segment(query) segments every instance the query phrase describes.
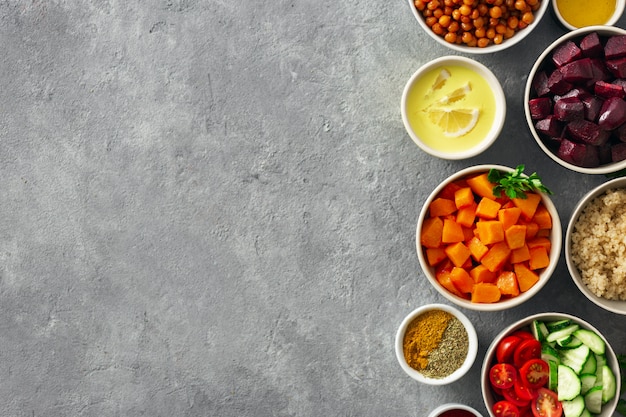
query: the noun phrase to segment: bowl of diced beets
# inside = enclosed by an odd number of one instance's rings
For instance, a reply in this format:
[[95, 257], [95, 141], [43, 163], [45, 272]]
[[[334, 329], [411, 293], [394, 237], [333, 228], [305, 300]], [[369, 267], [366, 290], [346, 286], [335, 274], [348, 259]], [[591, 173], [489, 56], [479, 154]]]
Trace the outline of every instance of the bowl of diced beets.
[[589, 323], [573, 315], [555, 312], [547, 312], [532, 315], [513, 323], [498, 334], [487, 349], [481, 369], [481, 389], [484, 402], [490, 417], [513, 416], [582, 416], [611, 417], [615, 411], [620, 397], [621, 383], [619, 361], [609, 342], [600, 331]]
[[505, 193], [493, 194], [495, 184], [489, 180], [489, 171], [494, 169], [502, 173], [510, 173], [517, 170], [501, 165], [476, 165], [459, 171], [440, 183], [427, 198], [419, 214], [416, 232], [416, 245], [419, 262], [423, 273], [435, 289], [445, 298], [459, 307], [480, 311], [500, 311], [518, 306], [530, 299], [548, 282], [558, 263], [562, 242], [562, 229], [557, 209], [547, 194], [543, 192], [527, 192], [517, 198], [509, 198]]
[[590, 26], [569, 32], [555, 41], [541, 54], [531, 70], [525, 87], [524, 104], [526, 119], [531, 132], [537, 143], [548, 156], [561, 165], [573, 171], [589, 174], [606, 174], [616, 172], [626, 168], [626, 30], [610, 26]]

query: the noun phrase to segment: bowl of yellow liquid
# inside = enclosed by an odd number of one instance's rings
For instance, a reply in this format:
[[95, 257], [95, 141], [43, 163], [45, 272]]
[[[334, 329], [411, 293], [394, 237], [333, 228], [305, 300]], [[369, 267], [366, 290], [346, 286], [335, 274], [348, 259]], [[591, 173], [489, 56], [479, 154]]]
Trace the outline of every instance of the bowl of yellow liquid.
[[494, 74], [482, 64], [472, 59], [460, 56], [444, 56], [429, 62], [418, 69], [408, 81], [403, 92], [401, 102], [401, 112], [404, 125], [411, 139], [426, 153], [443, 159], [454, 160], [466, 159], [480, 154], [493, 144], [501, 132], [506, 117], [506, 99], [500, 83]]
[[623, 13], [626, 5], [626, 0], [551, 0], [554, 12], [557, 18], [564, 27], [570, 30], [574, 30], [579, 28], [598, 25], [613, 25], [619, 20]]

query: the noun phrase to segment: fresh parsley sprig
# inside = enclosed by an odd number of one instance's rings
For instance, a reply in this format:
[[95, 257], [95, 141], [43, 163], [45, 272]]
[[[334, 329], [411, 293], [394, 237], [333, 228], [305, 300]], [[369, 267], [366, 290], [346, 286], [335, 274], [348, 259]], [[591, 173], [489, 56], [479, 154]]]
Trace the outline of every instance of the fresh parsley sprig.
[[496, 185], [493, 189], [493, 194], [500, 197], [502, 192], [510, 198], [527, 198], [526, 192], [533, 192], [537, 191], [549, 194], [554, 194], [548, 188], [544, 186], [539, 176], [534, 172], [528, 176], [523, 173], [525, 166], [520, 163], [513, 172], [503, 172], [496, 169], [491, 169], [488, 174], [488, 180]]

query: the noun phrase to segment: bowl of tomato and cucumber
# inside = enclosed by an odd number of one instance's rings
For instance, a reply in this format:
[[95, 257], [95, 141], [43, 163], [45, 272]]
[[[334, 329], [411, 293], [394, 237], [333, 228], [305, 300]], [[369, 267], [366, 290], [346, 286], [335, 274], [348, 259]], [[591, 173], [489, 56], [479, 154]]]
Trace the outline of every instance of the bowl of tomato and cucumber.
[[592, 325], [575, 316], [562, 313], [540, 313], [521, 320], [509, 326], [496, 336], [488, 349], [482, 366], [481, 387], [485, 405], [491, 417], [589, 417], [594, 416], [611, 417], [618, 403], [621, 384], [619, 364], [615, 353], [606, 338]]
[[438, 292], [457, 306], [480, 311], [498, 311], [518, 306], [531, 298], [547, 283], [558, 263], [562, 241], [561, 225], [557, 210], [550, 198], [551, 191], [545, 186], [536, 171], [529, 175], [524, 173], [524, 164], [514, 168], [498, 165], [476, 165], [459, 171], [441, 182], [431, 193], [423, 205], [418, 219], [416, 235], [417, 254], [423, 273]]

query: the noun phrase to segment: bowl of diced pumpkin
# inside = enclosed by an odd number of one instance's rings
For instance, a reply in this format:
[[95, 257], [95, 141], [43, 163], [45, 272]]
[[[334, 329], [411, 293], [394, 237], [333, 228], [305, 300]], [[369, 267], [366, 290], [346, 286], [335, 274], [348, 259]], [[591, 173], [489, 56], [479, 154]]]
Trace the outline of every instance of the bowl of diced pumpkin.
[[444, 180], [429, 196], [422, 207], [417, 224], [416, 239], [417, 253], [421, 267], [428, 280], [439, 293], [458, 306], [474, 310], [495, 311], [507, 309], [521, 304], [535, 295], [547, 282], [557, 266], [562, 244], [562, 232], [560, 220], [557, 210], [549, 196], [551, 192], [542, 182], [537, 173], [525, 174], [523, 164], [513, 168], [497, 165], [478, 165], [461, 170]]

